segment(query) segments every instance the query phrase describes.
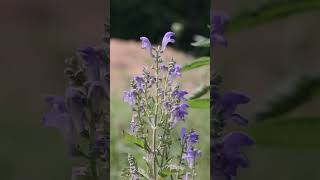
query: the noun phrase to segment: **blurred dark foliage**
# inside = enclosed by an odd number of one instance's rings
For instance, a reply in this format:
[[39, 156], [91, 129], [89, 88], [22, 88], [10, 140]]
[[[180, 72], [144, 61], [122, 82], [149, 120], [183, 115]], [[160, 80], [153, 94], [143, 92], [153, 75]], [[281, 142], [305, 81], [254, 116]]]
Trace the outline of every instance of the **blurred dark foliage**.
[[139, 40], [139, 37], [143, 35], [160, 42], [162, 37], [161, 35], [170, 30], [172, 25], [174, 22], [181, 23], [184, 27], [181, 33], [176, 34], [176, 40], [175, 47], [179, 49], [188, 50], [195, 49], [189, 45], [193, 40], [193, 36], [197, 34], [205, 36], [208, 36], [209, 32], [208, 23], [209, 25], [209, 19], [210, 1], [204, 0], [190, 0], [186, 1], [182, 0], [151, 0], [147, 1], [139, 0], [117, 0], [115, 1], [111, 1], [111, 12], [112, 22], [111, 35], [113, 38], [134, 39]]

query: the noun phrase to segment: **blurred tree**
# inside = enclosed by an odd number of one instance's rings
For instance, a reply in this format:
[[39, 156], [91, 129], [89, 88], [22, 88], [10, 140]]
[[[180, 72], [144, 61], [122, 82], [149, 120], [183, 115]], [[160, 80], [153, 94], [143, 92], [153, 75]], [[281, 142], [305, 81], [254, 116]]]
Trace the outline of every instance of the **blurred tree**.
[[112, 16], [111, 25], [112, 23], [111, 34], [114, 37], [126, 39], [133, 38], [138, 40], [140, 36], [144, 35], [150, 38], [159, 41], [161, 40], [159, 34], [163, 34], [171, 29], [173, 23], [179, 23], [183, 26], [181, 33], [177, 34], [175, 47], [185, 50], [189, 50], [192, 48], [190, 44], [193, 40], [193, 36], [197, 34], [208, 36], [209, 32], [207, 25], [209, 22], [209, 18], [210, 2], [206, 0], [187, 0], [189, 1], [177, 0], [174, 1], [170, 0], [151, 0], [147, 1], [137, 0], [119, 0], [115, 1], [111, 1], [111, 18]]

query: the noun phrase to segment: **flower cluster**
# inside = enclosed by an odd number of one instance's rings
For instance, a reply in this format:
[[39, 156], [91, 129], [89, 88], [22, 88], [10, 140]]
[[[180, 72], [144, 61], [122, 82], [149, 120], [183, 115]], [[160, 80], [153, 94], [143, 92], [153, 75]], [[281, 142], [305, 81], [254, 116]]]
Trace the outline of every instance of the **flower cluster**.
[[179, 179], [183, 177], [187, 179], [190, 174], [193, 178], [196, 175], [194, 167], [196, 163], [195, 158], [201, 154], [201, 151], [196, 149], [195, 146], [199, 140], [198, 134], [193, 130], [186, 134], [186, 128], [183, 128], [179, 145], [181, 146], [181, 152], [178, 160], [172, 152], [171, 146], [175, 141], [173, 138], [173, 130], [180, 121], [185, 121], [189, 107], [186, 96], [188, 92], [184, 90], [180, 90], [178, 85], [175, 81], [181, 74], [182, 67], [173, 60], [164, 62], [161, 56], [169, 43], [175, 43], [173, 32], [167, 32], [163, 38], [161, 46], [154, 48], [147, 37], [140, 37], [142, 43], [141, 47], [147, 50], [153, 60], [151, 68], [145, 67], [142, 74], [134, 77], [131, 81], [131, 88], [123, 93], [123, 100], [130, 105], [132, 112], [132, 117], [130, 123], [130, 133], [126, 136], [131, 136], [139, 142], [143, 142], [143, 146], [138, 145], [144, 149], [144, 159], [147, 169], [143, 173], [139, 171], [138, 165], [133, 163], [134, 156], [130, 154], [128, 159], [131, 166], [123, 171], [123, 175], [132, 179], [138, 179], [143, 177], [149, 179], [160, 179], [165, 177], [169, 177]]
[[[222, 78], [216, 74], [213, 74], [212, 79], [212, 84], [214, 85], [211, 91], [211, 104], [212, 130], [211, 153], [212, 151], [211, 162], [211, 175], [213, 179], [223, 179], [230, 180], [236, 177], [238, 167], [248, 167], [248, 158], [241, 152], [240, 148], [243, 146], [250, 146], [254, 144], [254, 141], [249, 136], [242, 132], [234, 132], [226, 133], [225, 130], [226, 125], [231, 121], [239, 125], [244, 126], [248, 125], [248, 120], [244, 118], [235, 111], [238, 105], [249, 103], [249, 98], [241, 93], [231, 91], [223, 94], [218, 92], [218, 88]], [[229, 19], [223, 12], [211, 13], [211, 43], [214, 45], [219, 45], [226, 46], [227, 42], [223, 36], [225, 30], [225, 26], [229, 23]]]
[[68, 81], [68, 85], [65, 92], [65, 96], [59, 96], [51, 95], [45, 97], [45, 102], [50, 106], [51, 110], [43, 117], [42, 122], [46, 127], [58, 128], [68, 148], [69, 153], [73, 156], [80, 156], [86, 159], [87, 163], [83, 166], [73, 168], [72, 175], [74, 179], [77, 176], [90, 176], [97, 177], [99, 172], [107, 165], [108, 149], [108, 113], [105, 107], [108, 103], [109, 82], [108, 81], [108, 69], [107, 54], [104, 48], [90, 46], [77, 49], [76, 56], [66, 60], [66, 65], [65, 72]]

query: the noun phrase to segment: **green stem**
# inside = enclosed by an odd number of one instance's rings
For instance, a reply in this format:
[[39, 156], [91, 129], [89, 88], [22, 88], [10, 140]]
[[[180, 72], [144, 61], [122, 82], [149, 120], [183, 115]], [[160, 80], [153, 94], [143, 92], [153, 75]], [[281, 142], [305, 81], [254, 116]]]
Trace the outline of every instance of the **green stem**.
[[157, 49], [156, 54], [156, 74], [156, 105], [155, 103], [156, 108], [154, 121], [153, 134], [153, 168], [154, 180], [157, 180], [157, 170], [156, 165], [157, 161], [156, 150], [156, 145], [157, 127], [158, 110], [159, 100], [159, 96], [158, 98], [159, 92], [159, 58], [159, 52]]

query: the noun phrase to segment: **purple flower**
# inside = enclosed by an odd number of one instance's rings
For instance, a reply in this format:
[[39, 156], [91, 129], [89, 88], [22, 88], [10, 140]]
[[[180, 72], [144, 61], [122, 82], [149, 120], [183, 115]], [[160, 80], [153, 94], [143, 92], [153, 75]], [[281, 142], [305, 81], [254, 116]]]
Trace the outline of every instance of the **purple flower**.
[[248, 160], [246, 156], [242, 153], [241, 154], [240, 148], [243, 146], [250, 146], [254, 144], [254, 141], [248, 136], [244, 133], [240, 132], [234, 132], [227, 135], [223, 138], [223, 143], [222, 152], [218, 157], [217, 154], [217, 147], [214, 147], [213, 160], [214, 158], [215, 166], [213, 167], [215, 177], [216, 176], [224, 177], [227, 179], [232, 179], [232, 177], [236, 176], [238, 167], [247, 167], [248, 165]]
[[146, 37], [140, 37], [141, 42], [142, 40], [141, 44], [142, 42], [141, 47], [143, 49], [147, 49], [148, 52], [149, 50], [150, 55], [153, 56], [152, 51], [152, 47], [150, 42], [148, 38]]
[[174, 119], [174, 126], [178, 121], [183, 120], [184, 120], [185, 115], [187, 115], [188, 114], [187, 109], [189, 106], [190, 105], [184, 103], [173, 107], [172, 111], [171, 109], [172, 116]]
[[227, 42], [224, 37], [223, 35], [225, 31], [226, 26], [229, 24], [230, 20], [228, 16], [223, 12], [216, 11], [218, 12], [211, 12], [211, 28], [210, 39], [213, 46], [214, 44], [214, 46], [219, 44], [225, 47], [226, 45], [227, 47]]
[[124, 102], [125, 102], [129, 103], [131, 107], [133, 107], [135, 100], [135, 90], [131, 89], [133, 90], [125, 91], [123, 94], [123, 98]]
[[186, 153], [183, 154], [182, 159], [186, 160], [188, 162], [188, 166], [189, 168], [193, 168], [193, 167], [195, 163], [195, 159], [196, 157], [200, 157], [201, 156], [201, 152], [200, 150], [196, 150], [192, 147], [188, 148]]
[[160, 67], [160, 69], [164, 72], [168, 70], [168, 68], [165, 64], [161, 64]]
[[181, 66], [177, 64], [175, 64], [174, 67], [169, 70], [170, 80], [170, 84], [172, 84], [173, 80], [177, 77], [181, 76]]
[[104, 93], [104, 88], [101, 83], [101, 81], [92, 81], [87, 85], [89, 85], [88, 96], [88, 97], [90, 100], [90, 104], [94, 113], [98, 115], [101, 109], [101, 103], [103, 99]]
[[176, 41], [173, 39], [175, 34], [174, 32], [167, 32], [164, 36], [162, 42], [161, 52], [162, 51], [164, 51], [168, 43], [173, 43]]
[[132, 133], [135, 133], [136, 131], [137, 123], [136, 123], [134, 118], [133, 117], [130, 123], [130, 129]]
[[144, 89], [145, 85], [143, 76], [136, 76], [135, 75], [134, 80], [137, 86], [137, 89], [143, 92], [144, 92]]
[[191, 130], [188, 137], [188, 146], [192, 146], [197, 143], [198, 143], [199, 139], [199, 135], [195, 132], [197, 131]]
[[86, 129], [84, 127], [85, 115], [85, 111], [84, 109], [85, 105], [86, 95], [84, 91], [78, 88], [72, 87], [72, 86], [66, 89], [66, 96], [67, 106], [70, 112], [71, 117], [72, 121], [76, 126], [77, 129], [81, 132], [82, 132]]
[[172, 95], [173, 97], [178, 99], [182, 101], [185, 101], [188, 100], [184, 97], [187, 93], [188, 95], [188, 92], [183, 90], [174, 90], [172, 93]]
[[237, 106], [241, 104], [245, 104], [249, 102], [250, 99], [246, 96], [240, 93], [235, 92], [231, 92], [225, 93], [222, 97], [216, 92], [213, 93], [213, 98], [216, 104], [216, 108], [217, 112], [221, 114], [221, 118], [224, 120], [229, 119], [241, 125], [246, 125], [248, 122], [248, 120], [235, 113], [236, 109]]
[[192, 174], [190, 172], [186, 172], [186, 173], [183, 178], [183, 180], [188, 180], [189, 179], [189, 175]]
[[77, 51], [79, 55], [84, 62], [86, 67], [86, 72], [88, 80], [89, 81], [96, 81], [100, 80], [100, 61], [98, 58], [97, 52], [95, 48], [91, 47], [86, 47], [82, 48], [79, 48]]
[[43, 117], [42, 122], [45, 126], [59, 129], [60, 133], [64, 140], [70, 154], [73, 154], [74, 151], [75, 153], [76, 147], [74, 126], [72, 122], [71, 117], [67, 109], [64, 98], [60, 96], [46, 96], [44, 100], [47, 104], [48, 103], [51, 109], [47, 114]]
[[182, 127], [184, 128], [181, 128], [180, 136], [181, 144], [183, 144], [186, 136], [186, 128]]

